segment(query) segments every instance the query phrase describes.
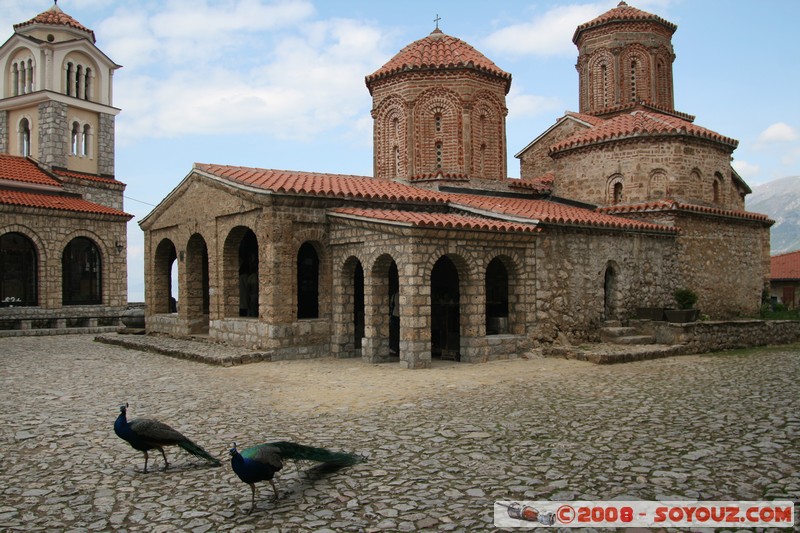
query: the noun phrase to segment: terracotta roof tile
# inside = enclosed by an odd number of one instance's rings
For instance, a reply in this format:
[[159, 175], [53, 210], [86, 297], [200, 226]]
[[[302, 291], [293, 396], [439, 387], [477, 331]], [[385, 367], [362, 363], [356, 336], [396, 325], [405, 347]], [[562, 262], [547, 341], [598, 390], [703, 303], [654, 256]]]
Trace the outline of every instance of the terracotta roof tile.
[[362, 176], [304, 172], [195, 163], [195, 169], [224, 179], [278, 193], [376, 200], [416, 202], [445, 203], [448, 197], [444, 194], [391, 181]]
[[551, 172], [537, 178], [527, 179], [508, 179], [507, 182], [509, 187], [513, 189], [519, 189], [528, 190], [539, 193], [551, 193], [555, 177]]
[[127, 214], [122, 211], [87, 201], [78, 197], [52, 194], [34, 193], [21, 191], [0, 189], [0, 204], [27, 207], [86, 213], [109, 215], [131, 218], [132, 216]]
[[44, 185], [56, 187], [62, 187], [61, 183], [46, 173], [33, 161], [24, 157], [15, 156], [4, 154], [0, 154], [0, 179], [40, 185]]
[[686, 203], [670, 200], [660, 200], [656, 201], [636, 204], [618, 205], [599, 208], [599, 212], [614, 214], [679, 210], [696, 212], [715, 215], [761, 221], [770, 223], [774, 222], [767, 215], [745, 211], [733, 210], [727, 210], [719, 208]]
[[58, 176], [63, 177], [68, 177], [80, 179], [110, 183], [121, 183], [113, 177], [96, 175], [62, 169], [54, 169], [53, 173]]
[[385, 64], [372, 74], [366, 77], [367, 86], [380, 79], [395, 74], [408, 71], [432, 69], [461, 69], [465, 68], [477, 70], [507, 80], [506, 91], [510, 87], [511, 75], [500, 68], [473, 47], [460, 39], [447, 35], [437, 28], [429, 35], [406, 46]]
[[791, 279], [800, 280], [800, 250], [788, 253], [774, 256], [771, 257], [771, 280], [787, 280]]
[[589, 209], [572, 206], [546, 200], [524, 199], [457, 194], [451, 194], [451, 205], [456, 208], [461, 207], [477, 209], [487, 213], [491, 212], [538, 221], [545, 224], [606, 228], [667, 233], [677, 233], [678, 229], [657, 224], [628, 219]]
[[604, 13], [592, 20], [578, 26], [573, 35], [573, 42], [577, 44], [581, 34], [585, 30], [616, 22], [633, 22], [646, 21], [655, 22], [666, 27], [672, 34], [677, 29], [676, 25], [658, 16], [638, 9], [630, 6], [626, 2], [621, 1], [618, 6]]
[[540, 231], [534, 223], [527, 224], [452, 213], [435, 213], [372, 209], [348, 208], [331, 209], [331, 213], [379, 221], [401, 223], [417, 227], [426, 227], [448, 229], [461, 229], [506, 232], [523, 232], [530, 233]]
[[637, 109], [629, 113], [618, 115], [608, 119], [603, 119], [587, 129], [577, 133], [555, 144], [550, 148], [551, 153], [607, 141], [649, 136], [688, 136], [701, 138], [723, 144], [733, 149], [738, 145], [737, 141], [696, 125], [689, 121], [672, 115]]
[[37, 24], [58, 25], [67, 26], [85, 32], [90, 36], [92, 43], [96, 42], [94, 32], [81, 24], [73, 18], [61, 10], [57, 5], [53, 5], [52, 7], [33, 18], [25, 22], [19, 23], [13, 26], [14, 30], [28, 26]]

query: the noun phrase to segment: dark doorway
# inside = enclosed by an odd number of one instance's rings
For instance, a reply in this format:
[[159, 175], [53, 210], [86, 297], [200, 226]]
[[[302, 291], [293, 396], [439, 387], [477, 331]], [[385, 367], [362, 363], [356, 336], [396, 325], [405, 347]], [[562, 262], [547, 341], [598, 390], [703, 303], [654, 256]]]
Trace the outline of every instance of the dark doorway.
[[319, 270], [319, 258], [312, 244], [306, 242], [300, 247], [297, 258], [297, 291], [298, 319], [311, 319], [318, 318], [319, 314], [319, 294], [318, 290]]
[[365, 310], [364, 287], [364, 271], [360, 262], [357, 262], [354, 271], [353, 283], [354, 289], [354, 305], [353, 309], [354, 331], [354, 345], [355, 349], [361, 349], [362, 345], [362, 340], [365, 334]]
[[617, 282], [617, 276], [613, 266], [609, 265], [606, 269], [604, 277], [604, 320], [614, 320], [616, 317], [616, 304]]
[[11, 232], [0, 236], [0, 306], [36, 306], [38, 302], [38, 263], [36, 250], [32, 241], [22, 233]]
[[399, 357], [400, 324], [399, 280], [398, 270], [396, 263], [392, 260], [388, 274], [388, 291], [390, 306], [389, 341], [390, 357]]
[[486, 334], [491, 335], [508, 333], [509, 300], [508, 279], [508, 273], [506, 267], [499, 258], [495, 258], [489, 264], [487, 268], [485, 281], [486, 299]]
[[77, 237], [69, 242], [62, 255], [62, 299], [63, 305], [92, 305], [102, 303], [101, 282], [102, 278], [100, 253], [95, 245], [90, 239], [83, 237]]
[[458, 272], [452, 261], [446, 257], [441, 257], [434, 266], [431, 275], [431, 331], [432, 357], [460, 360], [460, 297]]
[[239, 262], [239, 316], [254, 317], [258, 317], [259, 303], [259, 279], [258, 242], [255, 234], [252, 230], [248, 229], [245, 233], [240, 243], [238, 256]]

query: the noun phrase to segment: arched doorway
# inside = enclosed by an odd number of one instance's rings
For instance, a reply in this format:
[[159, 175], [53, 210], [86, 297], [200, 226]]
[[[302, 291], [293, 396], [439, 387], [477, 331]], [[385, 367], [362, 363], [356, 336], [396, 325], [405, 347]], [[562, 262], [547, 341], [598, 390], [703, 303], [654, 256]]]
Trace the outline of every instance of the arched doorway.
[[69, 242], [62, 253], [62, 305], [94, 305], [102, 303], [102, 265], [99, 250], [91, 239], [84, 237], [76, 237]]
[[319, 317], [319, 275], [320, 263], [318, 254], [311, 243], [305, 242], [299, 249], [297, 257], [297, 319], [314, 319]]
[[38, 306], [38, 255], [34, 243], [22, 233], [11, 232], [0, 236], [0, 306]]
[[618, 275], [615, 266], [612, 264], [608, 264], [605, 270], [604, 277], [604, 320], [608, 321], [617, 319], [618, 296]]
[[390, 358], [399, 357], [400, 353], [400, 307], [399, 284], [399, 277], [396, 262], [392, 261], [389, 268], [388, 275], [389, 317], [389, 340]]
[[173, 281], [173, 271], [176, 267], [177, 253], [173, 242], [168, 239], [164, 239], [157, 246], [153, 261], [153, 268], [154, 284], [152, 296], [152, 308], [154, 314], [160, 314], [173, 313], [177, 312], [177, 282]]
[[357, 260], [353, 274], [353, 312], [354, 336], [354, 349], [361, 350], [362, 346], [362, 342], [365, 332], [365, 309], [364, 286], [364, 271], [361, 262]]
[[503, 334], [508, 332], [509, 305], [509, 279], [508, 272], [502, 261], [498, 258], [494, 258], [487, 267], [485, 280], [486, 302], [485, 314], [486, 320], [486, 335], [492, 335]]
[[460, 360], [460, 301], [459, 278], [457, 268], [447, 256], [440, 258], [433, 267], [431, 274], [431, 355], [438, 358]]
[[210, 300], [209, 289], [209, 270], [208, 251], [206, 243], [202, 236], [198, 234], [194, 234], [187, 243], [186, 256], [186, 289], [185, 293], [187, 318], [190, 324], [190, 333], [208, 333]]
[[248, 317], [259, 317], [259, 267], [258, 240], [253, 230], [247, 229], [242, 238], [239, 244], [238, 252], [239, 268], [239, 316]]

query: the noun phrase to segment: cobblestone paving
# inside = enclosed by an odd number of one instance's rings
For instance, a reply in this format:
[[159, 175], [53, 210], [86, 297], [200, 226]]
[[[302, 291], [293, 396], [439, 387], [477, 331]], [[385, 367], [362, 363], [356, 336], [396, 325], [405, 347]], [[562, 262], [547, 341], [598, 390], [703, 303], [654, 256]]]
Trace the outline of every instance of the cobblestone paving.
[[[222, 368], [93, 342], [91, 335], [0, 339], [0, 531], [189, 531], [492, 531], [492, 502], [498, 499], [533, 500], [609, 499], [800, 500], [800, 348], [767, 349], [716, 355], [679, 357], [604, 367], [575, 361], [536, 359], [481, 365], [449, 365], [422, 371], [404, 371], [393, 366], [373, 366], [354, 361], [303, 361]], [[276, 478], [281, 500], [271, 503], [269, 484], [258, 486], [256, 511], [249, 517], [250, 491], [230, 470], [226, 452], [234, 439], [242, 446], [281, 438], [368, 455], [367, 462], [317, 479], [307, 465], [287, 468]], [[166, 449], [172, 466], [165, 473], [158, 453], [151, 454], [152, 473], [142, 475], [143, 456], [114, 435], [112, 426], [120, 404], [130, 402], [129, 417], [152, 417], [171, 424], [225, 462], [215, 469], [174, 448]], [[330, 389], [341, 389], [342, 405], [320, 405], [301, 387], [295, 400], [289, 373]], [[394, 397], [359, 380], [368, 374], [388, 376], [398, 384]], [[472, 384], [447, 384], [461, 372], [477, 376]]]

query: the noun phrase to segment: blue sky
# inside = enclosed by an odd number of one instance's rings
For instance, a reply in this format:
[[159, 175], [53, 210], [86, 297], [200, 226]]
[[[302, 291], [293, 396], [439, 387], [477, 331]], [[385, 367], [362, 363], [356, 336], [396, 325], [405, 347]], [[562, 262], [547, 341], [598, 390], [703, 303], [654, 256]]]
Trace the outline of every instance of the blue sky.
[[[194, 162], [367, 175], [372, 173], [372, 139], [371, 100], [363, 80], [407, 44], [431, 33], [437, 13], [442, 31], [467, 41], [514, 77], [507, 102], [508, 175], [519, 176], [519, 163], [512, 156], [569, 110], [578, 111], [576, 49], [571, 40], [575, 27], [616, 6], [618, 1], [501, 0], [497, 1], [439, 0], [386, 2], [373, 0], [60, 0], [58, 7], [95, 32], [98, 46], [122, 67], [114, 76], [114, 105], [123, 111], [117, 118], [116, 177], [127, 184], [125, 210], [135, 216], [128, 229], [129, 300], [143, 301], [143, 238], [137, 223], [187, 175]], [[781, 177], [800, 176], [800, 45], [795, 38], [800, 2], [789, 0], [630, 0], [628, 4], [665, 18], [679, 26], [673, 37], [676, 109], [696, 116], [695, 123], [740, 141], [732, 164], [752, 187]], [[12, 24], [28, 20], [51, 6], [53, 0], [0, 0], [0, 30], [12, 35]]]

